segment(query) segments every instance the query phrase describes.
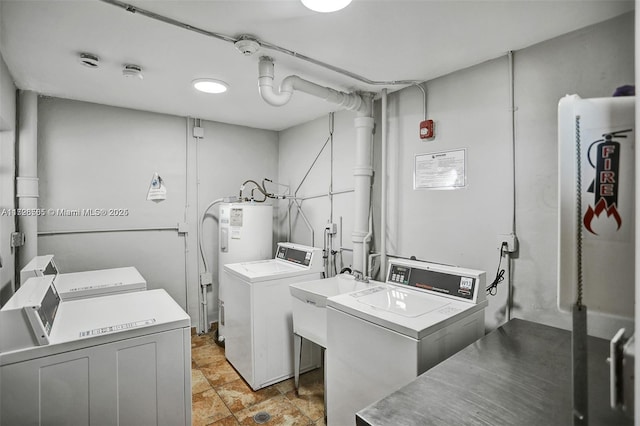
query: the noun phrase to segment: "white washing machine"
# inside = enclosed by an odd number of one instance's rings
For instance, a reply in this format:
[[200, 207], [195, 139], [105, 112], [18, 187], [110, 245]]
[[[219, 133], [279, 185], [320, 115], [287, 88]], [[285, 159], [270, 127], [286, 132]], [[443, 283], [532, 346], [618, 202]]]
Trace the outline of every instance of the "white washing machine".
[[427, 370], [484, 335], [484, 310], [487, 305], [485, 290], [485, 272], [423, 262], [394, 259], [389, 262], [387, 281], [376, 286], [354, 292], [331, 297], [327, 301], [327, 418], [329, 426], [355, 424], [355, 413], [410, 382]]
[[31, 260], [20, 272], [21, 284], [25, 283], [28, 278], [50, 275], [54, 276], [55, 287], [62, 300], [69, 300], [103, 296], [118, 293], [122, 293], [147, 290], [147, 283], [135, 267], [125, 267], [69, 273], [60, 273], [54, 261], [54, 255], [40, 255]]
[[0, 311], [0, 425], [68, 425], [73, 424], [96, 425], [108, 424], [153, 425], [191, 425], [191, 397], [190, 318], [163, 289], [68, 301], [61, 301], [53, 284], [53, 275], [28, 279]]
[[[235, 367], [252, 389], [256, 390], [294, 376], [293, 348], [292, 302], [289, 293], [289, 285], [296, 282], [313, 280], [321, 278], [323, 271], [322, 249], [289, 243], [279, 243], [275, 259], [224, 265], [224, 270], [227, 280], [225, 307], [226, 329], [225, 342], [225, 354], [230, 363]], [[307, 341], [302, 353], [301, 370], [306, 371], [320, 366], [320, 349]]]

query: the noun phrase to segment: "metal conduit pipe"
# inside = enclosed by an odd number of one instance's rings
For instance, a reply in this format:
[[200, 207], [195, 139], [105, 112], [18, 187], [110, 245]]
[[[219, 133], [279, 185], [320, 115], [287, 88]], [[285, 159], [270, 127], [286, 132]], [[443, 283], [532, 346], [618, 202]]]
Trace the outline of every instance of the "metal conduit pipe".
[[[16, 195], [18, 199], [18, 208], [23, 209], [37, 209], [39, 196], [37, 172], [37, 145], [38, 97], [36, 93], [31, 91], [19, 91], [19, 98], [18, 162]], [[38, 254], [37, 245], [37, 216], [20, 215], [18, 219], [18, 229], [24, 236], [24, 244], [19, 249], [18, 254], [19, 270]]]
[[311, 235], [311, 246], [315, 247], [315, 235], [314, 230], [311, 224], [305, 215], [302, 209], [301, 205], [297, 199], [293, 199], [294, 203], [297, 207], [298, 213], [303, 220], [305, 224], [309, 230]]
[[378, 81], [372, 80], [349, 71], [280, 46], [246, 35], [242, 35], [238, 37], [234, 37], [211, 31], [188, 24], [118, 0], [99, 0], [105, 3], [119, 7], [130, 13], [136, 14], [206, 36], [226, 42], [235, 44], [245, 38], [253, 39], [259, 47], [272, 50], [313, 64], [343, 75], [369, 85], [408, 85], [420, 83], [420, 80], [400, 80]]
[[387, 185], [388, 181], [387, 176], [387, 101], [387, 89], [382, 89], [381, 106], [382, 109], [381, 114], [381, 182], [381, 210], [380, 221], [381, 225], [380, 232], [380, 252], [381, 256], [380, 263], [380, 272], [382, 276], [386, 273], [387, 253], [386, 249], [387, 245], [387, 196], [388, 198]]

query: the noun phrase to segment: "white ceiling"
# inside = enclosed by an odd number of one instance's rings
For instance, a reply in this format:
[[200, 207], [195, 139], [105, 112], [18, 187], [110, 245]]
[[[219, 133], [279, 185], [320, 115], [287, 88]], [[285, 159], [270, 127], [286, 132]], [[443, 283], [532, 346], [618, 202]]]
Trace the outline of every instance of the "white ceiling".
[[[290, 103], [278, 108], [269, 106], [260, 99], [257, 88], [258, 56], [267, 54], [275, 59], [275, 81], [277, 85], [285, 76], [294, 73], [306, 79], [344, 91], [359, 90], [379, 91], [385, 86], [371, 86], [293, 57], [264, 48], [253, 56], [244, 56], [230, 43], [151, 19], [98, 0], [0, 0], [0, 50], [18, 87], [47, 95], [183, 116], [187, 116], [265, 129], [280, 130], [311, 120], [336, 108], [304, 93], [295, 93]], [[598, 0], [508, 0], [504, 1], [356, 0], [344, 10], [329, 14], [308, 11], [298, 0], [124, 0], [130, 4], [208, 31], [235, 37], [246, 34], [377, 81], [409, 79], [424, 81], [473, 65], [615, 16], [633, 10], [634, 1]], [[221, 95], [207, 95], [192, 90], [191, 81], [203, 77], [219, 78], [230, 84], [229, 91]], [[100, 68], [92, 69], [82, 66], [77, 59], [80, 52], [90, 52], [100, 57]], [[123, 78], [121, 70], [125, 62], [142, 66], [144, 79]], [[388, 86], [390, 92], [400, 87]]]

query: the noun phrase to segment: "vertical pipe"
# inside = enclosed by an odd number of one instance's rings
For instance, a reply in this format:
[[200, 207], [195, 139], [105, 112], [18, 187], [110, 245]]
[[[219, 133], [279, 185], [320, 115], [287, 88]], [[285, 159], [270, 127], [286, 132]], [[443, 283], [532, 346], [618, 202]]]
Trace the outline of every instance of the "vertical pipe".
[[[640, 266], [640, 166], [640, 150], [638, 150], [636, 144], [635, 155], [635, 264]], [[635, 275], [635, 330], [640, 332], [640, 272], [636, 266]], [[640, 43], [635, 42], [635, 80], [640, 82]], [[640, 380], [634, 380], [634, 406], [637, 414], [640, 409]], [[635, 105], [635, 123], [640, 123], [640, 103], [636, 96]], [[636, 0], [635, 5], [635, 23], [640, 22], [640, 0]], [[640, 371], [640, 356], [635, 356], [634, 367], [636, 372]], [[639, 353], [640, 347], [640, 338], [635, 338], [635, 354]], [[640, 426], [640, 415], [636, 414], [634, 422], [635, 426]], [[637, 40], [640, 33], [640, 28], [636, 23], [635, 34]]]
[[[198, 282], [199, 321], [198, 334], [206, 333], [208, 330], [206, 323], [208, 321], [207, 314], [207, 310], [206, 289], [204, 292], [201, 283], [201, 277], [203, 272], [200, 267], [200, 262], [198, 262], [198, 268], [197, 272]], [[192, 136], [195, 140], [195, 169], [196, 189], [196, 213], [199, 218], [200, 213], [200, 195], [199, 154], [199, 138]], [[201, 248], [203, 243], [202, 238], [202, 225], [200, 220], [197, 220], [197, 226], [198, 243]], [[206, 258], [202, 255], [203, 262], [203, 266], [205, 266], [205, 273], [206, 271]], [[196, 117], [193, 120], [193, 127], [196, 127]]]
[[[333, 225], [334, 202], [333, 197], [333, 186], [334, 164], [334, 141], [333, 137], [334, 127], [334, 112], [330, 112], [329, 115], [330, 147], [330, 180], [329, 191], [330, 213], [329, 223]], [[326, 278], [333, 276], [333, 272], [335, 269], [335, 258], [333, 252], [333, 241], [335, 237], [335, 234], [328, 234], [328, 274], [325, 275]]]
[[[514, 84], [514, 69], [513, 52], [509, 50], [508, 55], [509, 85], [509, 109], [510, 113], [511, 159], [511, 176], [512, 190], [511, 194], [512, 198], [511, 203], [512, 210], [511, 227], [511, 233], [515, 235], [516, 231], [516, 203], [515, 146], [516, 139], [515, 134], [515, 107]], [[507, 273], [507, 294], [506, 311], [507, 321], [511, 320], [512, 314], [513, 281], [512, 272], [512, 258], [511, 253], [507, 253], [507, 260], [508, 264]]]
[[[183, 220], [186, 225], [188, 222], [189, 200], [189, 161], [190, 155], [189, 144], [190, 132], [189, 130], [190, 118], [187, 116], [185, 126], [185, 176], [185, 196]], [[184, 259], [185, 269], [184, 273], [185, 281], [185, 294], [186, 308], [187, 312], [191, 314], [189, 305], [190, 297], [189, 285], [190, 281], [189, 268], [189, 249], [188, 232], [183, 234], [182, 234], [184, 242]]]
[[381, 207], [381, 222], [380, 231], [381, 235], [380, 250], [381, 257], [380, 262], [380, 281], [386, 281], [384, 278], [386, 273], [387, 253], [386, 249], [387, 243], [386, 233], [387, 223], [387, 90], [385, 87], [382, 91], [381, 104], [382, 109], [381, 114]]
[[[37, 149], [38, 98], [36, 92], [20, 90], [19, 95], [19, 114], [18, 145], [17, 196], [19, 209], [38, 209]], [[20, 269], [33, 258], [37, 255], [37, 215], [18, 215], [18, 228], [24, 235], [24, 245], [20, 247], [18, 254], [19, 265]]]
[[364, 274], [366, 271], [365, 259], [367, 248], [364, 239], [368, 233], [369, 225], [369, 218], [371, 183], [373, 172], [373, 168], [371, 160], [373, 128], [374, 128], [374, 120], [372, 116], [372, 97], [369, 95], [363, 95], [363, 100], [369, 104], [369, 107], [364, 109], [364, 112], [358, 112], [358, 116], [355, 118], [356, 138], [355, 166], [353, 173], [354, 177], [355, 199], [355, 203], [354, 228], [352, 233], [353, 251], [353, 269], [360, 271]]

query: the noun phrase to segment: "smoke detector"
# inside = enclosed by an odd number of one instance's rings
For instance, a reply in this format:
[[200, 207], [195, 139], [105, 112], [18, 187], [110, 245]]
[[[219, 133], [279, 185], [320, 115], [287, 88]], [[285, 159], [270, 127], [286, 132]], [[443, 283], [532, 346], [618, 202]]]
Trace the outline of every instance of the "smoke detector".
[[78, 59], [81, 64], [89, 68], [93, 69], [98, 68], [99, 64], [99, 59], [96, 55], [88, 53], [80, 53], [79, 57]]
[[259, 50], [260, 46], [259, 42], [255, 38], [248, 36], [241, 36], [234, 44], [237, 49], [245, 56], [251, 56]]
[[132, 64], [125, 64], [123, 70], [122, 69], [123, 76], [128, 77], [136, 77], [140, 79], [143, 79], [143, 77], [140, 66]]

